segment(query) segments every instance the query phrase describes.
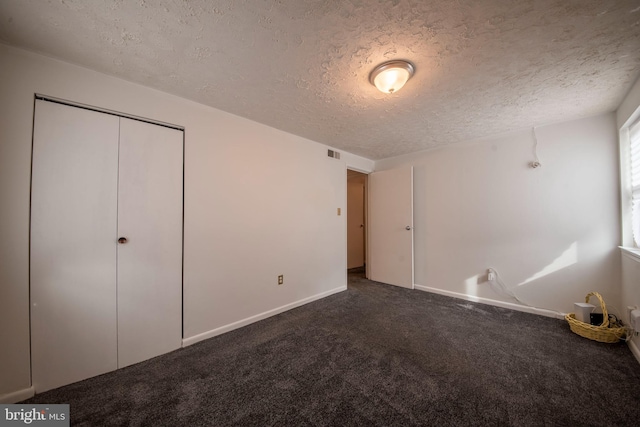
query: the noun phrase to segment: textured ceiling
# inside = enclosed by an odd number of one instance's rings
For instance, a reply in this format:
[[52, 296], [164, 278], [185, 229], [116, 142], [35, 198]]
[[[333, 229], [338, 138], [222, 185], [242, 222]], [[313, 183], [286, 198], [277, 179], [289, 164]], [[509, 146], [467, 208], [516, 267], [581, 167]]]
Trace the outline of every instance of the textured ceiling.
[[[372, 159], [384, 158], [546, 123], [572, 119], [615, 110], [640, 72], [640, 0], [435, 0], [431, 1], [315, 0], [138, 0], [0, 0], [0, 41], [42, 53], [190, 99]], [[411, 60], [417, 68], [414, 78], [398, 93], [385, 96], [367, 82], [371, 69], [380, 62], [395, 58]]]

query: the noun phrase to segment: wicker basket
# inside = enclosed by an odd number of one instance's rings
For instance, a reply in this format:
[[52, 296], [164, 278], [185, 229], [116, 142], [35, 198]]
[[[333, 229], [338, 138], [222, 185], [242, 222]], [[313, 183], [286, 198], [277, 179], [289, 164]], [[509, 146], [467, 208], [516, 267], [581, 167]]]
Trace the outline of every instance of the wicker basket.
[[591, 292], [585, 297], [585, 302], [588, 303], [591, 296], [595, 296], [599, 301], [601, 306], [603, 317], [603, 322], [600, 326], [593, 325], [580, 321], [575, 318], [575, 313], [570, 313], [566, 314], [565, 318], [569, 324], [571, 330], [575, 333], [583, 337], [600, 342], [609, 343], [615, 343], [625, 338], [627, 332], [627, 328], [618, 323], [610, 324], [608, 313], [605, 303], [601, 295], [596, 292]]

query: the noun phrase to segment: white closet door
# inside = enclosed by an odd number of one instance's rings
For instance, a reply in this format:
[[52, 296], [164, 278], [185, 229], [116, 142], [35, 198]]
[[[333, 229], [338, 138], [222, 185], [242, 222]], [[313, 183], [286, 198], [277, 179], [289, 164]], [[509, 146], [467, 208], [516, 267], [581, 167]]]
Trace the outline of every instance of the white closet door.
[[31, 226], [31, 316], [33, 384], [37, 393], [117, 369], [116, 296], [115, 292], [117, 211], [118, 117], [39, 100], [36, 103], [33, 156]]
[[182, 340], [182, 246], [183, 164], [183, 132], [177, 130], [128, 119], [120, 118], [120, 161], [118, 195], [118, 237], [125, 237], [128, 241], [118, 245], [117, 300], [118, 324], [118, 366], [124, 367], [179, 348]]

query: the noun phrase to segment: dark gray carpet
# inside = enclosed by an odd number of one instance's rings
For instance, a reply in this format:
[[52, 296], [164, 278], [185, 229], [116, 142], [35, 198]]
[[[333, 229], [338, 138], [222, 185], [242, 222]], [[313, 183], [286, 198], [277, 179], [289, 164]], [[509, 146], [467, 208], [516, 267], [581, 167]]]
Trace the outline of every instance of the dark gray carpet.
[[226, 334], [127, 368], [38, 395], [29, 403], [69, 403], [73, 425], [258, 426], [490, 426], [631, 426], [640, 424], [640, 366], [625, 344], [601, 344], [574, 335], [563, 321], [370, 282], [357, 275], [350, 275], [349, 290]]

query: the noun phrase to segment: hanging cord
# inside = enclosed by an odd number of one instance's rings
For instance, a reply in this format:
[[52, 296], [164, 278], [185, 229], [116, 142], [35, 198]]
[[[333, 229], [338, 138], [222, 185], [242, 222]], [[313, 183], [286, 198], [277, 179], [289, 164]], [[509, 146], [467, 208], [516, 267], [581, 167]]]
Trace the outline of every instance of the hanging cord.
[[[613, 314], [609, 314], [610, 319], [610, 324], [618, 327], [622, 327], [626, 328], [626, 332], [624, 340], [626, 342], [630, 341], [635, 334], [636, 330], [630, 326], [630, 322], [631, 323], [629, 318], [629, 325], [625, 324], [619, 319], [617, 315]], [[620, 313], [622, 312], [616, 308], [617, 307], [608, 303], [607, 306], [615, 310]], [[615, 319], [611, 319], [612, 316]]]
[[537, 153], [538, 141], [536, 133], [536, 128], [532, 126], [532, 132], [534, 140], [534, 151], [533, 149], [535, 161], [529, 163], [530, 168], [538, 168], [542, 166], [538, 157]]
[[558, 311], [546, 308], [539, 307], [528, 303], [519, 298], [515, 293], [513, 289], [508, 287], [501, 278], [497, 271], [493, 268], [489, 268], [489, 272], [494, 274], [494, 279], [489, 281], [491, 288], [498, 293], [512, 298], [522, 305], [530, 307], [535, 309], [548, 311], [555, 313], [560, 316], [564, 317], [565, 314]]

